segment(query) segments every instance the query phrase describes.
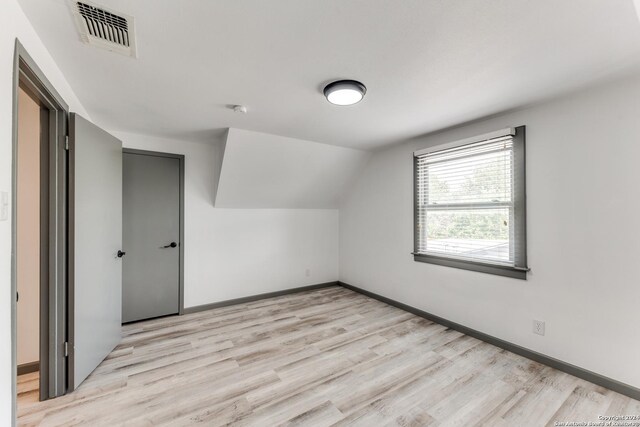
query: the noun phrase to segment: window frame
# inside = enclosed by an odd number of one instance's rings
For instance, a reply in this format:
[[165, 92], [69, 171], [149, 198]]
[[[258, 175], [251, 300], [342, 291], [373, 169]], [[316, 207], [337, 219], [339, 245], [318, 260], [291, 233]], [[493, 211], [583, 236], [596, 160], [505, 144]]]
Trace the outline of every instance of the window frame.
[[[414, 220], [414, 250], [412, 254], [415, 261], [485, 273], [525, 280], [529, 269], [527, 265], [526, 218], [526, 177], [525, 126], [519, 126], [466, 139], [413, 152]], [[514, 193], [513, 207], [514, 211], [514, 217], [513, 244], [521, 249], [515, 252], [514, 266], [486, 261], [468, 260], [453, 256], [427, 254], [418, 252], [420, 235], [419, 234], [419, 208], [418, 203], [419, 185], [417, 177], [418, 171], [418, 157], [425, 154], [463, 146], [503, 136], [513, 134], [513, 163], [514, 173], [513, 177]]]

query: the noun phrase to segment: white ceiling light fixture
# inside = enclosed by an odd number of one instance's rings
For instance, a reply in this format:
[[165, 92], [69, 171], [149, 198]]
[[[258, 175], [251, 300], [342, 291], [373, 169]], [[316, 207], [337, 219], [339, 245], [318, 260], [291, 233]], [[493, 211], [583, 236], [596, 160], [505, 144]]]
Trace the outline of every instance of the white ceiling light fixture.
[[233, 111], [237, 113], [245, 114], [247, 113], [247, 109], [246, 106], [242, 105], [233, 105], [232, 107]]
[[335, 105], [346, 106], [355, 104], [361, 101], [366, 93], [366, 87], [360, 82], [353, 80], [338, 80], [340, 81], [335, 81], [327, 85], [324, 89], [324, 95], [329, 102]]

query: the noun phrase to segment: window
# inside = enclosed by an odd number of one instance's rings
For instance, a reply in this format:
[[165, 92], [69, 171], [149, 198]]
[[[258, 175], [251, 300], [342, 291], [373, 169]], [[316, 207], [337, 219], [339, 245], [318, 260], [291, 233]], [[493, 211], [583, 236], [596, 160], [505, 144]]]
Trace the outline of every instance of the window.
[[431, 149], [420, 150], [414, 153], [415, 202], [415, 237], [414, 260], [517, 278], [526, 279], [526, 219], [525, 194], [525, 126], [504, 130]]

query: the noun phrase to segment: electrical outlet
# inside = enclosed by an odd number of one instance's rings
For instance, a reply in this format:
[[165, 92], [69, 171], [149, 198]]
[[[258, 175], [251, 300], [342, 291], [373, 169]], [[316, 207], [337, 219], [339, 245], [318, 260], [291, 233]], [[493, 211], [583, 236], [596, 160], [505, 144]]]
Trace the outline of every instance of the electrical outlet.
[[311, 273], [311, 271], [308, 267], [305, 271], [305, 273], [306, 277], [310, 277]]
[[545, 321], [533, 320], [533, 333], [544, 336], [545, 334]]
[[0, 195], [0, 221], [6, 221], [8, 220], [9, 212], [9, 193], [1, 190]]

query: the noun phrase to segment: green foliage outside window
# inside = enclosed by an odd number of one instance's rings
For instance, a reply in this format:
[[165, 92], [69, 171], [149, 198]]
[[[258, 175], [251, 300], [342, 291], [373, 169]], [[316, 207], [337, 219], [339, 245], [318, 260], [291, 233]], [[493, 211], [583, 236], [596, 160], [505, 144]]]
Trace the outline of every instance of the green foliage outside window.
[[[501, 157], [477, 167], [454, 188], [446, 181], [439, 178], [436, 169], [429, 175], [429, 201], [434, 204], [442, 203], [497, 202], [506, 202], [511, 200], [511, 186], [508, 179], [510, 162], [506, 162]], [[458, 238], [462, 239], [509, 240], [509, 209], [504, 207], [490, 209], [430, 211], [427, 216], [428, 239]]]

